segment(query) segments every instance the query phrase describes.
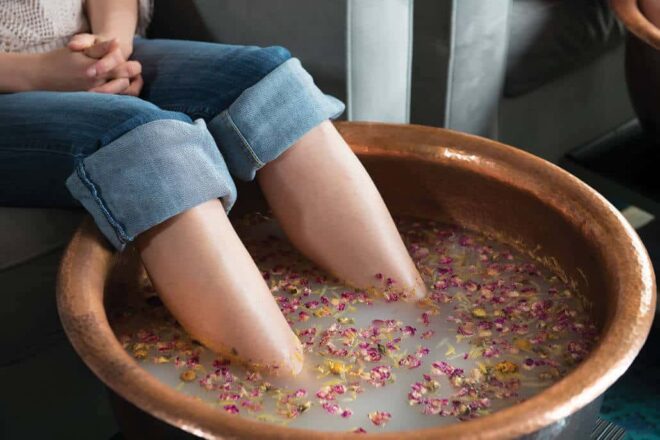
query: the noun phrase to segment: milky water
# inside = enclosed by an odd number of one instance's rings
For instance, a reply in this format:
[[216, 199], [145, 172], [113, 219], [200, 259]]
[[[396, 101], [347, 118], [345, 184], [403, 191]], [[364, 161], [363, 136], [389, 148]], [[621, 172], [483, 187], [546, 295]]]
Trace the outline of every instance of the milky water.
[[[554, 274], [514, 250], [478, 234], [427, 221], [399, 220], [400, 230], [433, 296], [424, 307], [402, 301], [387, 302], [381, 298], [363, 301], [368, 295], [355, 297], [356, 291], [332, 279], [315, 280], [325, 274], [291, 249], [274, 221], [251, 220], [241, 227], [241, 235], [271, 287], [287, 317], [307, 347], [303, 372], [296, 378], [248, 376], [242, 367], [217, 362], [218, 356], [190, 340], [161, 306], [140, 305], [118, 315], [112, 322], [121, 341], [147, 371], [186, 395], [194, 396], [237, 415], [300, 428], [347, 431], [360, 427], [369, 432], [395, 431], [443, 425], [482, 416], [525, 399], [545, 389], [568, 372], [586, 354], [595, 337], [595, 328], [586, 316], [584, 301]], [[367, 415], [377, 411], [391, 414], [389, 421], [377, 427]], [[370, 373], [376, 367], [387, 367], [392, 374], [388, 381]], [[337, 334], [330, 338], [333, 355], [328, 355], [328, 340], [321, 340], [322, 330], [330, 328]], [[387, 288], [386, 276], [374, 278], [386, 293], [396, 292], [396, 283]], [[181, 373], [190, 370], [195, 372], [194, 381], [181, 381]], [[334, 385], [339, 387], [339, 393], [322, 394]], [[179, 349], [172, 349], [173, 334], [178, 336]], [[305, 335], [304, 329], [317, 328], [315, 336]], [[354, 329], [358, 336], [352, 339], [350, 329]], [[410, 395], [416, 383], [418, 393]]]

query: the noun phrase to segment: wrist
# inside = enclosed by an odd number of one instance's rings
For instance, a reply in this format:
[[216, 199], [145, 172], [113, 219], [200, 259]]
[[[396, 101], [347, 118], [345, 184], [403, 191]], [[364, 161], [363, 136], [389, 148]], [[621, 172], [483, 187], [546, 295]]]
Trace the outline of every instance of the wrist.
[[43, 83], [44, 74], [44, 70], [43, 66], [46, 55], [45, 53], [36, 53], [34, 54], [17, 54], [15, 65], [17, 73], [15, 77], [16, 82], [15, 87], [15, 91], [21, 91], [42, 90], [46, 89]]

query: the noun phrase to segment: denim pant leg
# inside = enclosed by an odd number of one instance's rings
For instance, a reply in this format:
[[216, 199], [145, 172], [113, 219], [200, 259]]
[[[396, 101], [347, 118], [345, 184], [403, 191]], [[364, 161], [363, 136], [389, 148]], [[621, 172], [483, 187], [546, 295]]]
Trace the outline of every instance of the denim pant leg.
[[[187, 209], [214, 198], [221, 198], [227, 210], [236, 200], [236, 189], [223, 159], [203, 120], [193, 122], [189, 116], [182, 113], [163, 110], [148, 102], [134, 97], [90, 93], [26, 92], [0, 95], [0, 205], [29, 206], [73, 206], [77, 201], [88, 210], [103, 233], [116, 248], [121, 249], [140, 233]], [[66, 193], [65, 181], [72, 197]]]
[[339, 116], [345, 107], [338, 99], [322, 93], [297, 59], [282, 47], [267, 47], [241, 46], [187, 41], [135, 39], [134, 58], [142, 62], [145, 85], [142, 97], [162, 108], [186, 113], [195, 118], [200, 117], [206, 120], [210, 131], [217, 142], [232, 174], [243, 180], [252, 180], [257, 170], [280, 155], [308, 131], [327, 119]]

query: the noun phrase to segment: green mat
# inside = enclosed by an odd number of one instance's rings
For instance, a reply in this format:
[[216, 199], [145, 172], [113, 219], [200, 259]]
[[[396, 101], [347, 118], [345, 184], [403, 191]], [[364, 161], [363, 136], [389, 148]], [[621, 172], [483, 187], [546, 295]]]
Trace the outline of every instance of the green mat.
[[660, 324], [656, 321], [649, 337], [640, 354], [626, 374], [606, 392], [601, 411], [601, 417], [623, 427], [627, 433], [626, 438], [632, 440], [660, 440]]

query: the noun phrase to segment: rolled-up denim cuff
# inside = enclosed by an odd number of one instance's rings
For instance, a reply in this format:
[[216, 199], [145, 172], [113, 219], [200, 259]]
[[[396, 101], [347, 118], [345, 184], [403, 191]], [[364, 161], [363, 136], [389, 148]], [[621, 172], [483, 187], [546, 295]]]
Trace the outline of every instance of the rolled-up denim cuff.
[[221, 198], [227, 212], [236, 200], [236, 188], [223, 159], [203, 120], [191, 123], [174, 120], [158, 120], [141, 125], [118, 138], [78, 163], [75, 170], [68, 178], [66, 184], [70, 192], [89, 212], [102, 232], [117, 249], [121, 250], [139, 234], [177, 214], [214, 198]]
[[237, 178], [248, 181], [254, 179], [256, 171], [270, 161], [276, 158], [307, 132], [325, 120], [338, 117], [344, 111], [345, 105], [334, 97], [324, 94], [314, 83], [312, 78], [302, 67], [298, 59], [291, 58], [276, 68], [253, 86], [247, 89], [224, 111], [209, 122], [209, 129], [222, 149], [230, 171]]

